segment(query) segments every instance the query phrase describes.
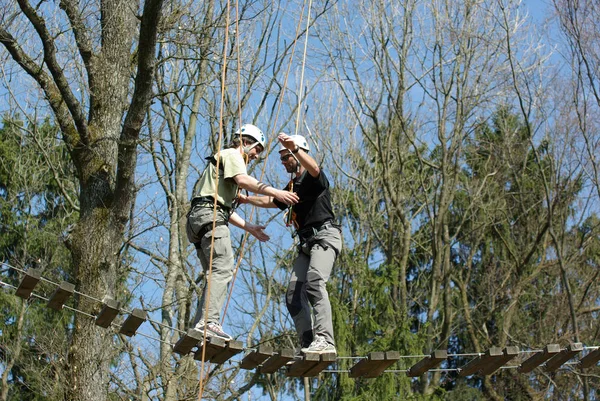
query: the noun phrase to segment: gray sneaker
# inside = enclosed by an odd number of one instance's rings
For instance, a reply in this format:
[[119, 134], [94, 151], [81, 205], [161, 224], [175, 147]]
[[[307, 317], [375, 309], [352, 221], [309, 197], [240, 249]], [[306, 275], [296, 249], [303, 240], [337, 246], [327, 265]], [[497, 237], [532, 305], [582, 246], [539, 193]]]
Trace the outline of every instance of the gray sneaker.
[[194, 329], [204, 334], [205, 327], [206, 325], [206, 333], [207, 337], [216, 337], [224, 340], [229, 341], [233, 339], [230, 335], [223, 331], [222, 327], [220, 324], [213, 322], [209, 322], [205, 325], [204, 321], [200, 320], [196, 325]]
[[327, 342], [324, 337], [320, 336], [316, 336], [314, 341], [312, 342], [308, 348], [303, 348], [302, 351], [304, 353], [316, 353], [320, 354], [331, 353], [337, 353], [334, 345]]

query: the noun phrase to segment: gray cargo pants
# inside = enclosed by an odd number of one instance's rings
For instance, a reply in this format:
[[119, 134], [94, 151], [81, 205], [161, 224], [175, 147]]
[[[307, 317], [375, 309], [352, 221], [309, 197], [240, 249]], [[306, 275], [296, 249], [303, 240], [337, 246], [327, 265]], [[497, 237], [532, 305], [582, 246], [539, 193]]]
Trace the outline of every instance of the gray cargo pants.
[[330, 276], [334, 262], [342, 247], [341, 233], [337, 228], [330, 227], [319, 232], [307, 241], [301, 244], [300, 251], [293, 264], [293, 269], [286, 295], [286, 305], [293, 320], [302, 347], [310, 345], [315, 335], [323, 336], [327, 342], [335, 345], [333, 329], [331, 306], [326, 288], [326, 283]]
[[[202, 237], [197, 236], [201, 229], [208, 223], [212, 228], [213, 220], [213, 208], [200, 205], [192, 209], [188, 215], [186, 229], [188, 240], [196, 246], [197, 255], [201, 262], [205, 275], [204, 290], [199, 301], [199, 305], [194, 324], [205, 317], [205, 311], [208, 311], [206, 323], [211, 322], [221, 323], [220, 313], [226, 298], [228, 285], [233, 275], [234, 261], [230, 235], [230, 231], [227, 225], [218, 225], [214, 230], [214, 248], [211, 274], [209, 275], [211, 245], [213, 230], [209, 229]], [[223, 224], [228, 221], [229, 214], [219, 208], [217, 212], [217, 222]], [[207, 300], [206, 296], [208, 291], [211, 291]]]

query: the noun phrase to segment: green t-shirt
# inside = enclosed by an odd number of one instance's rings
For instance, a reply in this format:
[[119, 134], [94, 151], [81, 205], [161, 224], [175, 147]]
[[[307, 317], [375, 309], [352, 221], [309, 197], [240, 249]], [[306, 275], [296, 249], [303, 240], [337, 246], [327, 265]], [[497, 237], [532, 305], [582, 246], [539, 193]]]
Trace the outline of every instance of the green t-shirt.
[[[239, 150], [231, 148], [220, 151], [218, 194], [218, 203], [231, 209], [233, 201], [237, 194], [238, 186], [233, 179], [236, 175], [243, 174], [247, 174], [246, 164]], [[217, 180], [216, 169], [216, 165], [210, 161], [199, 180], [198, 193], [194, 197], [203, 197], [207, 196], [214, 197]], [[213, 155], [216, 159], [217, 154]]]

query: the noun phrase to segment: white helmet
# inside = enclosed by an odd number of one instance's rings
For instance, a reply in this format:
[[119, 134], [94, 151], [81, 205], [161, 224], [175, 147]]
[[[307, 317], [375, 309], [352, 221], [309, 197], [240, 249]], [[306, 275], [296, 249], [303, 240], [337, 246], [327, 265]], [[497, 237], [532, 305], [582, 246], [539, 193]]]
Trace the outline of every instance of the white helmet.
[[[304, 150], [305, 152], [309, 152], [310, 150], [309, 146], [306, 140], [303, 136], [299, 135], [291, 135], [290, 138], [292, 138], [294, 142], [299, 148]], [[279, 151], [282, 151], [287, 149], [282, 145], [284, 144], [280, 144]]]
[[[236, 133], [237, 136], [241, 135], [250, 137], [256, 140], [262, 147], [264, 150], [266, 147], [266, 143], [265, 136], [259, 128], [254, 125], [250, 124], [244, 124]], [[253, 146], [249, 147], [252, 148]]]

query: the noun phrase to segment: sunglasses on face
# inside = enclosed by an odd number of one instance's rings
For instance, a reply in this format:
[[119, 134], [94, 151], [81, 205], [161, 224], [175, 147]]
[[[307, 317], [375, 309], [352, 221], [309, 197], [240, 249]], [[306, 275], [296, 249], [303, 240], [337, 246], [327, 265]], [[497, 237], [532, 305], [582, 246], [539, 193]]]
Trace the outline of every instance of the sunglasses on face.
[[280, 160], [283, 162], [287, 161], [291, 156], [292, 158], [292, 155], [288, 153], [289, 154], [284, 155], [280, 157]]

